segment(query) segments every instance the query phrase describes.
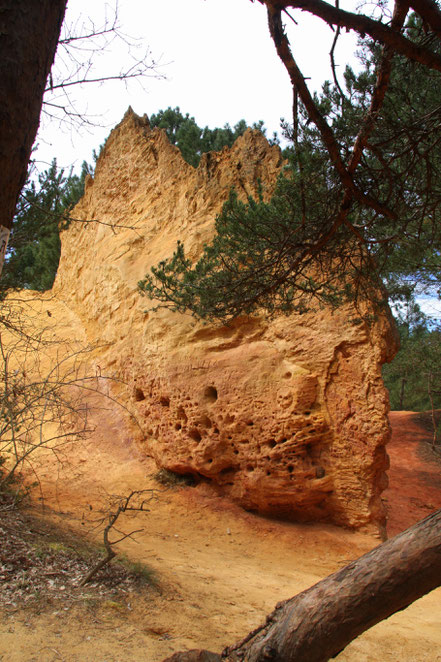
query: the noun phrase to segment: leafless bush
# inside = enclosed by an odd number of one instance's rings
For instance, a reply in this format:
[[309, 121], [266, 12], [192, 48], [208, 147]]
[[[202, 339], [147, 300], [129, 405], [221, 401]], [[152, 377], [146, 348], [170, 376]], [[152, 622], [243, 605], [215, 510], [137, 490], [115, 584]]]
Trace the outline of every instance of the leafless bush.
[[[76, 91], [86, 85], [99, 84], [114, 81], [122, 83], [127, 87], [133, 80], [143, 88], [146, 79], [164, 77], [160, 72], [160, 63], [154, 59], [150, 50], [143, 42], [125, 33], [120, 26], [118, 2], [114, 6], [104, 5], [104, 14], [99, 23], [89, 16], [80, 16], [73, 24], [66, 21], [63, 25], [54, 65], [48, 79], [43, 102], [43, 117], [77, 129], [85, 125], [94, 126], [102, 124], [102, 117], [93, 116], [87, 108], [87, 102], [79, 100]], [[121, 64], [119, 69], [115, 70], [115, 57], [108, 57], [111, 52], [116, 53]]]
[[[101, 512], [100, 516], [95, 519], [96, 528], [103, 528], [103, 542], [105, 550], [105, 556], [96, 563], [83, 578], [79, 586], [83, 586], [91, 581], [94, 576], [103, 568], [115, 558], [117, 554], [113, 548], [117, 544], [128, 538], [132, 538], [133, 535], [142, 531], [142, 529], [136, 529], [127, 533], [117, 528], [116, 525], [117, 521], [122, 514], [126, 513], [149, 512], [148, 505], [156, 499], [158, 495], [158, 491], [154, 489], [146, 489], [144, 490], [132, 491], [127, 495], [120, 496], [115, 495], [109, 496], [107, 505]], [[110, 535], [112, 531], [116, 532], [120, 536], [113, 540], [110, 540]]]
[[[23, 485], [24, 474], [33, 473], [38, 481], [38, 472], [35, 461], [43, 453], [52, 453], [57, 464], [65, 461], [66, 451], [70, 445], [86, 439], [95, 429], [91, 421], [92, 406], [89, 401], [97, 396], [102, 400], [117, 402], [107, 390], [109, 379], [90, 370], [91, 354], [95, 348], [73, 340], [67, 341], [56, 338], [53, 325], [41, 326], [41, 312], [37, 315], [29, 302], [7, 301], [0, 304], [0, 492], [11, 489], [12, 484], [18, 493]], [[117, 403], [127, 411], [122, 403]]]

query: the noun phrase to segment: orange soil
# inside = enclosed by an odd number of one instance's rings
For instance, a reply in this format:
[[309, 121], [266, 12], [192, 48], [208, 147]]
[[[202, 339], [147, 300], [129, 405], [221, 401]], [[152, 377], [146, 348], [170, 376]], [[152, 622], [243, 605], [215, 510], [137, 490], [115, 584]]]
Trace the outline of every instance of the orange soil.
[[[57, 660], [68, 662], [158, 662], [175, 651], [202, 646], [217, 651], [240, 638], [259, 624], [279, 600], [292, 596], [363, 553], [379, 542], [372, 537], [326, 525], [300, 525], [269, 520], [245, 512], [205, 487], [164, 492], [149, 511], [122, 522], [120, 527], [125, 531], [142, 528], [135, 541], [126, 540], [120, 546], [131, 558], [145, 562], [156, 570], [161, 590], [145, 600], [132, 595], [126, 603], [48, 609], [39, 614], [24, 611], [4, 616], [0, 625], [0, 659], [4, 662], [51, 662]], [[55, 473], [49, 457], [38, 469], [46, 504], [52, 511], [52, 519], [60, 519], [84, 530], [109, 493], [127, 493], [127, 489], [139, 489], [158, 485], [148, 476], [155, 469], [150, 459], [143, 458], [127, 438], [118, 443], [119, 413], [111, 411], [91, 440], [70, 450], [67, 463]], [[411, 413], [399, 412], [390, 416], [395, 433], [389, 449], [391, 458], [390, 487], [384, 494], [390, 517], [389, 532], [393, 534], [441, 506], [441, 482], [439, 462], [424, 456], [419, 450], [420, 442], [428, 436], [414, 421]], [[336, 659], [340, 662], [429, 662], [441, 660], [440, 589], [360, 636]]]
[[411, 412], [391, 412], [390, 417], [392, 428], [392, 439], [388, 447], [388, 453], [390, 458], [389, 487], [383, 494], [388, 514], [388, 536], [391, 537], [425, 517], [434, 510], [441, 508], [441, 458], [432, 454], [430, 450], [431, 433], [423, 428], [418, 422], [418, 415]]

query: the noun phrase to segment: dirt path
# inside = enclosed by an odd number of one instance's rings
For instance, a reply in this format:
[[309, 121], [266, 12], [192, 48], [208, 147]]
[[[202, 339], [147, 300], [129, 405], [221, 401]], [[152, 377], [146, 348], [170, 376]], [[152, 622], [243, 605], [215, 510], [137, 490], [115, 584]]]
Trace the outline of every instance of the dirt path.
[[388, 535], [391, 537], [425, 517], [434, 510], [441, 508], [441, 459], [430, 452], [431, 431], [421, 426], [421, 415], [410, 412], [391, 412], [390, 417], [393, 432], [391, 441], [388, 447], [391, 467], [389, 473], [389, 488], [383, 493], [388, 512]]
[[[59, 659], [68, 662], [159, 662], [174, 651], [196, 647], [218, 650], [241, 637], [257, 625], [279, 600], [292, 596], [377, 544], [377, 539], [330, 526], [298, 525], [268, 520], [245, 512], [203, 486], [164, 492], [150, 510], [120, 524], [123, 530], [142, 529], [135, 541], [127, 540], [121, 546], [128, 555], [153, 567], [157, 575], [160, 589], [141, 599], [133, 595], [118, 603], [88, 604], [42, 610], [40, 614], [24, 611], [3, 616], [0, 626], [0, 661], [5, 662], [51, 662]], [[129, 438], [116, 442], [121, 424], [118, 411], [109, 410], [93, 438], [86, 443], [71, 450], [68, 462], [54, 475], [53, 464], [43, 461], [39, 470], [46, 506], [60, 513], [50, 515], [83, 530], [88, 528], [107, 493], [126, 493], [128, 489], [139, 489], [159, 485], [149, 476], [155, 469], [150, 460], [143, 458]], [[393, 534], [441, 505], [441, 473], [438, 463], [423, 458], [417, 447], [423, 433], [409, 413], [393, 413], [394, 438], [390, 448], [391, 460], [390, 487], [385, 496], [390, 515], [390, 530]], [[351, 644], [337, 659], [341, 662], [429, 662], [441, 660], [440, 591], [438, 590], [387, 621], [377, 626]]]

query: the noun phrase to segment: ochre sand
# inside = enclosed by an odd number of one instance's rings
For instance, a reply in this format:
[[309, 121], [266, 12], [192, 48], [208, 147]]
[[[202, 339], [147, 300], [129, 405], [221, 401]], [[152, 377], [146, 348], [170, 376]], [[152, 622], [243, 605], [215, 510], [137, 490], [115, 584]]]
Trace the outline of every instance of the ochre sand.
[[[134, 541], [126, 540], [119, 548], [132, 558], [147, 563], [156, 571], [161, 590], [141, 599], [131, 595], [130, 609], [109, 604], [49, 608], [37, 614], [29, 610], [0, 615], [0, 659], [6, 662], [50, 662], [58, 660], [69, 662], [159, 662], [175, 651], [201, 646], [216, 651], [239, 639], [259, 624], [279, 600], [292, 596], [376, 545], [379, 541], [372, 537], [326, 525], [302, 525], [265, 519], [244, 511], [204, 486], [164, 492], [152, 506], [151, 510], [121, 524], [124, 530], [143, 528]], [[55, 471], [49, 461], [39, 467], [47, 514], [54, 520], [84, 529], [90, 519], [90, 505], [95, 511], [105, 500], [105, 493], [121, 493], [157, 484], [148, 477], [155, 469], [151, 460], [145, 458], [128, 442], [116, 443], [119, 414], [112, 412], [89, 441], [70, 450], [68, 465]], [[441, 506], [441, 465], [425, 451], [424, 440], [431, 436], [415, 422], [412, 413], [396, 412], [391, 415], [393, 438], [388, 448], [391, 459], [390, 487], [384, 494], [389, 514], [389, 532], [393, 535]], [[337, 659], [342, 662], [434, 662], [441, 659], [441, 591], [437, 590], [402, 612], [379, 624], [352, 643]]]

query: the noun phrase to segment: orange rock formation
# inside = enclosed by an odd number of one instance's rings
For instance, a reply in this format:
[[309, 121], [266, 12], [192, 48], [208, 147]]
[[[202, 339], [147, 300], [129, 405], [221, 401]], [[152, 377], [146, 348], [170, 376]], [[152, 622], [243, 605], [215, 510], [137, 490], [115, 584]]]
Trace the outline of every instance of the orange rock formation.
[[353, 527], [377, 527], [385, 524], [380, 494], [386, 485], [387, 456], [384, 448], [390, 433], [387, 418], [388, 400], [381, 377], [381, 366], [395, 350], [395, 335], [386, 314], [368, 327], [347, 308], [269, 320], [263, 317], [238, 319], [228, 327], [209, 326], [170, 311], [149, 312], [150, 302], [137, 293], [137, 283], [156, 262], [171, 255], [178, 239], [183, 240], [189, 257], [197, 257], [203, 244], [212, 237], [214, 221], [233, 185], [242, 198], [257, 191], [258, 179], [269, 196], [282, 166], [278, 147], [269, 145], [260, 132], [249, 130], [229, 149], [204, 155], [197, 170], [184, 162], [178, 149], [169, 143], [164, 131], [150, 128], [147, 118], [139, 118], [129, 109], [121, 123], [111, 132], [97, 165], [95, 178], [87, 181], [85, 195], [73, 212], [75, 218], [101, 223], [72, 224], [62, 237], [62, 257], [53, 293], [81, 318], [88, 340], [100, 344], [100, 370], [122, 379], [130, 385], [131, 400], [145, 433], [145, 449], [161, 466], [180, 473], [190, 473], [211, 482], [249, 510], [301, 519], [325, 519]]

